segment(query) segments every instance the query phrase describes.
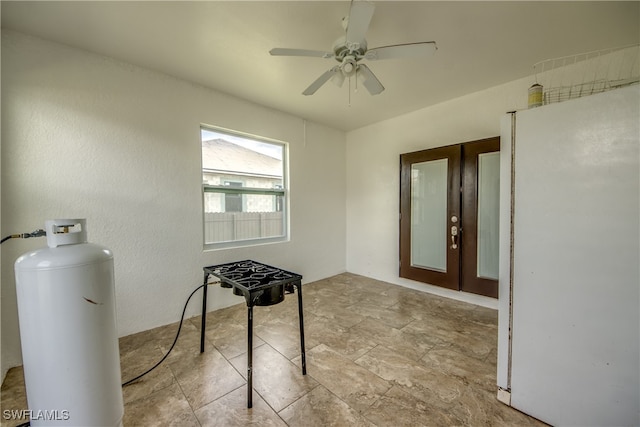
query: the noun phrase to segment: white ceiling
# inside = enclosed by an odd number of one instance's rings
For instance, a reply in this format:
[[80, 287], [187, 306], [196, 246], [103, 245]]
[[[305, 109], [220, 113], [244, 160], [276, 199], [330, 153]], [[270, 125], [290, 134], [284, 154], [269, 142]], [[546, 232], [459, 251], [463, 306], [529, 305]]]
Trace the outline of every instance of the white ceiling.
[[341, 89], [329, 82], [312, 96], [302, 96], [302, 91], [321, 74], [336, 64], [333, 59], [269, 56], [272, 47], [288, 47], [331, 51], [333, 42], [344, 33], [340, 23], [349, 10], [349, 1], [174, 1], [112, 2], [2, 1], [2, 27], [41, 37], [152, 69], [263, 105], [343, 130], [351, 130], [466, 94], [530, 75], [534, 63], [551, 58], [640, 43], [640, 2], [578, 2], [536, 1], [532, 2], [390, 1], [374, 2], [376, 10], [367, 35], [368, 48], [420, 41], [437, 41], [438, 51], [430, 58], [368, 62], [369, 66], [387, 89], [381, 94], [372, 97], [365, 89], [350, 92], [346, 81]]

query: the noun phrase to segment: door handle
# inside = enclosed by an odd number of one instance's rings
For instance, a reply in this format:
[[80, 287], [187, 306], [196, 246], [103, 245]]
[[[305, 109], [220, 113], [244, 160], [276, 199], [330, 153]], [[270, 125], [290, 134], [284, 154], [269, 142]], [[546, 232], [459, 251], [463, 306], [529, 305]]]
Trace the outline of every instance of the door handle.
[[451, 240], [452, 244], [451, 245], [451, 249], [457, 249], [458, 247], [458, 243], [457, 245], [458, 239], [458, 227], [454, 225], [455, 226], [451, 226]]

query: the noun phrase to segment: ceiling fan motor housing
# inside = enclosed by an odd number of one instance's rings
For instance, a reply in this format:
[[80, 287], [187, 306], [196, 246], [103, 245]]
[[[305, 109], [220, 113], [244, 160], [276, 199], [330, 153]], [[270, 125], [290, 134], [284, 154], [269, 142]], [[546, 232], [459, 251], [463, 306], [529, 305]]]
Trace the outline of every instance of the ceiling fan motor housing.
[[357, 62], [359, 60], [363, 57], [367, 50], [367, 42], [363, 39], [359, 42], [347, 42], [344, 36], [335, 41], [333, 49], [334, 57], [338, 62], [342, 62], [346, 56], [353, 56]]
[[350, 76], [356, 72], [358, 61], [363, 58], [367, 50], [367, 45], [366, 40], [362, 39], [360, 43], [355, 43], [346, 41], [345, 37], [341, 37], [335, 42], [333, 50], [334, 52], [334, 58], [341, 64], [340, 67], [345, 76]]

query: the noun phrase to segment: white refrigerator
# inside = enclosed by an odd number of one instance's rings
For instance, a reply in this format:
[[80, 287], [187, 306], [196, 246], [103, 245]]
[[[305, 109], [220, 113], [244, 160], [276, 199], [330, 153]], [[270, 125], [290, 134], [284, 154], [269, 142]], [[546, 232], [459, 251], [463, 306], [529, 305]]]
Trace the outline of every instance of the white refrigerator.
[[640, 167], [640, 85], [635, 85], [595, 95], [509, 114], [501, 122], [499, 322], [498, 351], [498, 399], [515, 408], [554, 426], [640, 426]]

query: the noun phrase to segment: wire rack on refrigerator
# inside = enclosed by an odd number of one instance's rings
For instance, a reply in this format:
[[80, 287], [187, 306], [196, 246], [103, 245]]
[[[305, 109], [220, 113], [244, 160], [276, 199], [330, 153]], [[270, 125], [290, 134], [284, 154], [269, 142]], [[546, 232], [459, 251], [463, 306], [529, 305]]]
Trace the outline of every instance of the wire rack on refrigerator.
[[543, 104], [560, 102], [610, 90], [620, 87], [638, 83], [640, 79], [640, 44], [614, 48], [545, 60], [533, 65], [536, 83], [543, 86]]

